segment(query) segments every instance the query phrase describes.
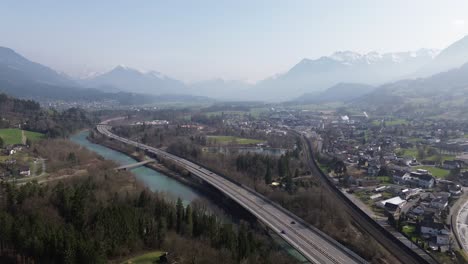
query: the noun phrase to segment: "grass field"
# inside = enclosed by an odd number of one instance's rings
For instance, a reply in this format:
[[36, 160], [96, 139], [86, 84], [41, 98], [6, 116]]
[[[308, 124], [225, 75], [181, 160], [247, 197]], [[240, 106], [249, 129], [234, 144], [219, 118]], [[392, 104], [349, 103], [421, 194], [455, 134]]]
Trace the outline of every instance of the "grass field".
[[124, 264], [150, 264], [157, 263], [157, 260], [159, 260], [159, 257], [164, 253], [161, 251], [156, 251], [148, 253], [138, 256], [123, 262], [121, 263]]
[[44, 134], [43, 134], [36, 132], [28, 131], [24, 130], [25, 135], [29, 140], [33, 141], [33, 142], [44, 138]]
[[255, 144], [259, 143], [264, 142], [263, 140], [253, 139], [236, 137], [234, 136], [208, 136], [209, 139], [213, 139], [214, 140], [218, 143], [223, 144], [228, 144], [232, 142], [233, 142], [236, 144], [246, 145], [249, 144]]
[[[412, 148], [410, 149], [402, 149], [404, 153], [403, 156], [411, 156], [417, 158], [418, 154], [418, 150], [416, 148]], [[442, 162], [446, 160], [454, 160], [456, 156], [452, 155], [442, 155]], [[432, 156], [428, 156], [423, 160], [428, 160], [435, 161], [437, 157], [438, 156], [434, 155]]]
[[417, 166], [416, 169], [423, 169], [429, 171], [434, 177], [439, 178], [445, 178], [449, 175], [450, 171], [443, 169], [435, 167], [429, 166]]
[[[22, 142], [22, 130], [21, 130], [17, 128], [8, 128], [6, 129], [0, 129], [0, 137], [5, 141], [3, 142], [7, 145], [16, 144], [21, 144]], [[40, 133], [28, 131], [24, 131], [26, 138], [30, 139], [31, 141], [35, 141], [40, 139], [44, 137], [44, 135]]]
[[6, 145], [14, 144], [18, 144], [22, 143], [22, 137], [21, 130], [8, 128], [9, 129], [0, 129], [0, 136], [3, 140]]

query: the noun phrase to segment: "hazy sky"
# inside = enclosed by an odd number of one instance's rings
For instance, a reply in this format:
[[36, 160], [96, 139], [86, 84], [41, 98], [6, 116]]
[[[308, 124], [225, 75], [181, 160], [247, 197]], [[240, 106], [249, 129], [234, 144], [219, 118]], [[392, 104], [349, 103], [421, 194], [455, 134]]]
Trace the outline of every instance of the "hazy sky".
[[0, 46], [7, 46], [31, 59], [72, 75], [81, 74], [88, 71], [105, 71], [121, 63], [142, 70], [156, 70], [185, 81], [191, 81], [219, 77], [228, 79], [257, 80], [285, 71], [303, 58], [314, 58], [330, 54], [338, 50], [351, 50], [359, 52], [377, 51], [382, 52], [414, 50], [421, 48], [442, 48], [468, 34], [468, 0], [410, 0], [324, 0], [320, 1], [306, 0], [263, 1], [247, 0], [210, 0], [124, 1], [112, 0], [46, 1], [0, 0]]

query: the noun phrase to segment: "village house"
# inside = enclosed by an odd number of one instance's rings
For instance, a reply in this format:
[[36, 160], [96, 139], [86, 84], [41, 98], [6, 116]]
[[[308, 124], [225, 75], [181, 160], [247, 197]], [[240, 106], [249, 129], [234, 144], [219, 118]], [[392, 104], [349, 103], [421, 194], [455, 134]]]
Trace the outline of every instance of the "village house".
[[393, 179], [395, 183], [408, 185], [412, 187], [420, 187], [426, 189], [434, 188], [435, 180], [434, 178], [427, 170], [419, 169], [415, 172], [405, 173], [402, 177], [398, 177], [400, 176], [394, 174]]
[[445, 228], [444, 224], [435, 222], [430, 220], [426, 220], [428, 221], [423, 221], [421, 224], [421, 232], [423, 235], [430, 236], [436, 236], [441, 233], [441, 231], [445, 229]]
[[445, 160], [442, 165], [442, 168], [449, 170], [460, 169], [461, 167], [461, 165], [459, 161]]
[[30, 168], [27, 166], [23, 166], [19, 168], [19, 174], [23, 176], [30, 176], [31, 174]]

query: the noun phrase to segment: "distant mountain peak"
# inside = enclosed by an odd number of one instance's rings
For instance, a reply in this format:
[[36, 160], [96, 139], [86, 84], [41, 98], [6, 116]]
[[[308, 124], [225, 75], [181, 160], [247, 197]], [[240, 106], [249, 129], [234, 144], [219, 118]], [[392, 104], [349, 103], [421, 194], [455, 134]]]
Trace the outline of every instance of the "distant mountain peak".
[[432, 61], [422, 69], [417, 72], [416, 75], [418, 77], [425, 77], [442, 72], [457, 68], [468, 62], [468, 35], [467, 35], [452, 44], [435, 55], [436, 55]]
[[152, 77], [155, 77], [161, 79], [165, 79], [168, 77], [162, 73], [157, 71], [156, 71], [153, 70], [149, 71], [145, 74]]
[[337, 61], [344, 62], [350, 62], [361, 59], [364, 56], [356, 52], [350, 51], [338, 51], [334, 53], [329, 57]]
[[110, 71], [110, 72], [115, 71], [126, 71], [137, 72], [142, 73], [139, 70], [132, 68], [123, 64], [120, 64], [118, 65], [111, 70]]
[[31, 82], [44, 83], [56, 85], [64, 85], [71, 86], [76, 85], [69, 77], [41, 64], [31, 61], [17, 53], [12, 49], [5, 47], [0, 47], [0, 77], [4, 80], [11, 80], [15, 79], [15, 82], [19, 82], [23, 83], [26, 81]]

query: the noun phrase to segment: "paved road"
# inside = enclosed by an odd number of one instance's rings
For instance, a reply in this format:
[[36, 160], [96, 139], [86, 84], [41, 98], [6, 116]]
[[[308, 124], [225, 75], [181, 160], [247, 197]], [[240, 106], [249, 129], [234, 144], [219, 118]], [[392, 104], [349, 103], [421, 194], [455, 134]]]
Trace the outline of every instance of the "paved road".
[[114, 169], [117, 170], [128, 170], [139, 167], [144, 166], [146, 164], [151, 163], [156, 161], [153, 159], [149, 159], [136, 163], [125, 165], [120, 166]]
[[466, 201], [461, 207], [461, 208], [457, 215], [456, 222], [456, 231], [458, 235], [461, 245], [462, 248], [466, 251], [468, 251], [468, 201]]
[[206, 182], [213, 186], [249, 211], [296, 249], [307, 259], [313, 263], [344, 263], [348, 264], [357, 263], [367, 263], [362, 259], [351, 251], [318, 230], [302, 221], [296, 216], [274, 204], [259, 194], [251, 190], [246, 187], [235, 183], [225, 178], [195, 164], [191, 162], [155, 148], [115, 135], [109, 131], [110, 126], [102, 124], [97, 126], [97, 130], [108, 137], [139, 148], [175, 162]]

